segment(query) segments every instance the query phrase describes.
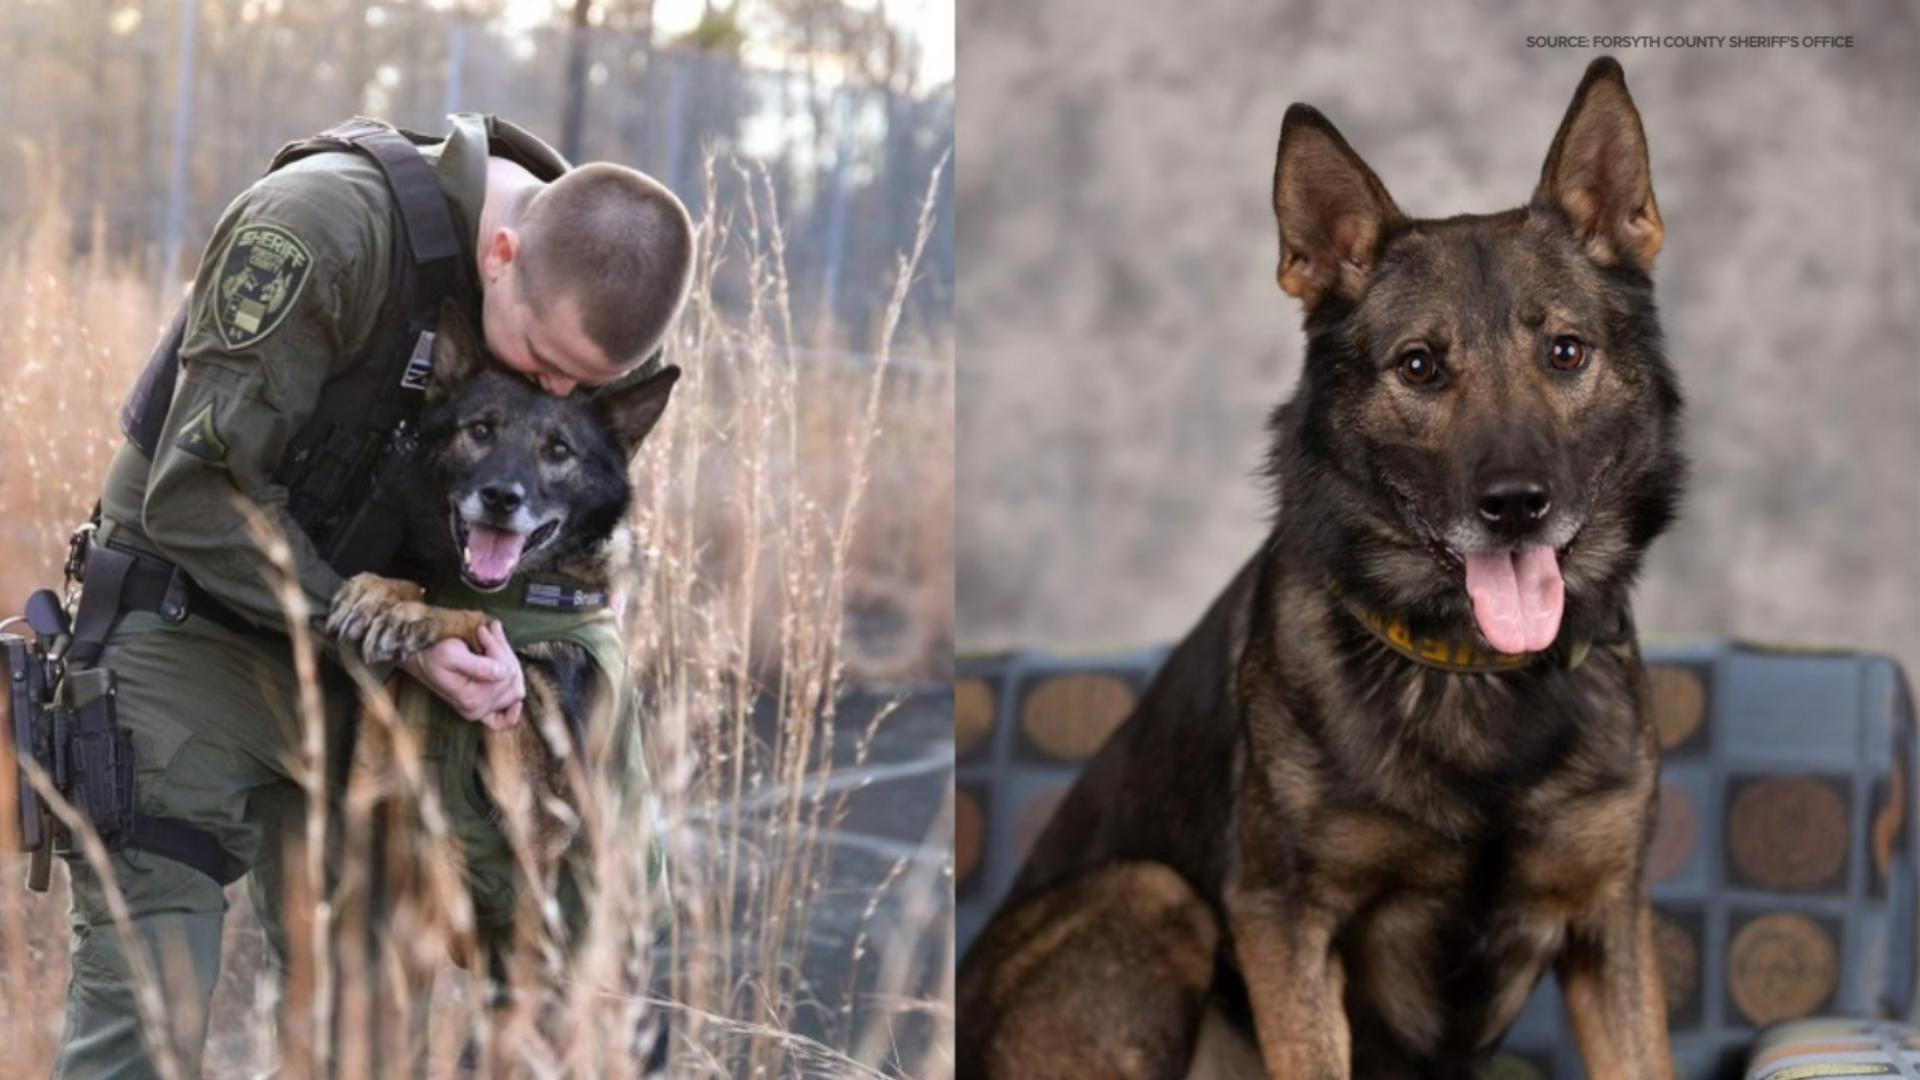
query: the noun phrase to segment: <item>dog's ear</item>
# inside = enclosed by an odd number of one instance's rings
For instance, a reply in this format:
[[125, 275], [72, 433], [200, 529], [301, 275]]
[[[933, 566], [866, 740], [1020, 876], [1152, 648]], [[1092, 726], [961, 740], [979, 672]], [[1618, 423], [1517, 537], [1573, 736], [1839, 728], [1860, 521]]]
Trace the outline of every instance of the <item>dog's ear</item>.
[[626, 385], [618, 385], [595, 395], [594, 400], [605, 413], [626, 456], [630, 459], [664, 413], [674, 386], [681, 374], [681, 369], [674, 365], [666, 365], [657, 372]]
[[1664, 241], [1664, 229], [1653, 193], [1646, 140], [1640, 117], [1629, 95], [1620, 65], [1610, 57], [1601, 57], [1590, 65], [1576, 92], [1546, 158], [1535, 201], [1557, 206], [1564, 212], [1595, 262], [1608, 267], [1624, 261], [1644, 270], [1650, 268]]
[[428, 395], [436, 397], [481, 370], [486, 362], [487, 354], [484, 342], [469, 322], [466, 314], [456, 302], [447, 299], [442, 305], [435, 331], [432, 355], [432, 373]]
[[1280, 233], [1279, 285], [1285, 292], [1300, 299], [1310, 313], [1328, 293], [1357, 300], [1371, 272], [1383, 237], [1402, 215], [1380, 181], [1326, 118], [1310, 105], [1294, 104], [1284, 117], [1273, 180], [1273, 201]]

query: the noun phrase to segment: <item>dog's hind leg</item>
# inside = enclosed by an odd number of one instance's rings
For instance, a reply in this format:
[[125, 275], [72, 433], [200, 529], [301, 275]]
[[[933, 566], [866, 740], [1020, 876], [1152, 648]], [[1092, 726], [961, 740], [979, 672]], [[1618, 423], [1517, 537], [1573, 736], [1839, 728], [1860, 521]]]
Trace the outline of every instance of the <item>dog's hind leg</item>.
[[1025, 901], [1002, 913], [972, 949], [958, 976], [958, 1079], [1115, 1077], [1127, 1080], [1181, 1080], [1188, 1074], [1213, 978], [1220, 928], [1212, 911], [1176, 872], [1158, 863], [1111, 864]]

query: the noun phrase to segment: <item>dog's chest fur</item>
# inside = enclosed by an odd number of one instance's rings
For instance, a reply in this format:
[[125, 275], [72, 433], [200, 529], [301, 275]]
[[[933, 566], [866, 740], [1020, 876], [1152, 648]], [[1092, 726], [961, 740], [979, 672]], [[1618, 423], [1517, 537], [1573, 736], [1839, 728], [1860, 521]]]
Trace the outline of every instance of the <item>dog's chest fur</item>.
[[1252, 629], [1238, 670], [1235, 696], [1250, 738], [1239, 811], [1265, 851], [1240, 858], [1294, 869], [1287, 890], [1334, 922], [1356, 1047], [1390, 1047], [1414, 1062], [1457, 1060], [1486, 1045], [1511, 1023], [1546, 965], [1604, 896], [1634, 886], [1656, 767], [1637, 701], [1638, 662], [1629, 654], [1598, 650], [1576, 670], [1549, 667], [1522, 673], [1459, 676], [1422, 667], [1367, 639], [1367, 632], [1313, 583], [1278, 584], [1278, 601], [1289, 614], [1283, 631]]

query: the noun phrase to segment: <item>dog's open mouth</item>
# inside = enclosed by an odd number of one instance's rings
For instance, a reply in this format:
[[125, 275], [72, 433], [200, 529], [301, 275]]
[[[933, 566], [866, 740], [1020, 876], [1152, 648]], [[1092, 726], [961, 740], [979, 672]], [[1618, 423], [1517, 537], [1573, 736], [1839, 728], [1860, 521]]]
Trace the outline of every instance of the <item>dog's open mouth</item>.
[[1565, 613], [1566, 596], [1562, 565], [1586, 527], [1583, 519], [1559, 545], [1537, 543], [1466, 553], [1445, 540], [1428, 533], [1424, 539], [1428, 553], [1443, 570], [1464, 579], [1477, 629], [1492, 648], [1506, 654], [1540, 652], [1554, 645]]
[[453, 535], [462, 556], [462, 576], [468, 585], [485, 592], [497, 591], [508, 583], [526, 556], [546, 543], [557, 532], [559, 521], [548, 521], [527, 534], [477, 521], [468, 522], [456, 511], [452, 516]]

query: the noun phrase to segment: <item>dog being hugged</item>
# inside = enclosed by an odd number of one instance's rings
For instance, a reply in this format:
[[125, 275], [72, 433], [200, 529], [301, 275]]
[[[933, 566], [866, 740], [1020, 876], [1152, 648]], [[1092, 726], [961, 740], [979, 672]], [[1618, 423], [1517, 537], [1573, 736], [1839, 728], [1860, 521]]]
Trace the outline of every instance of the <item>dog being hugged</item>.
[[1658, 753], [1629, 599], [1647, 547], [1675, 516], [1686, 467], [1679, 448], [1680, 391], [1662, 349], [1649, 270], [1664, 238], [1642, 125], [1618, 63], [1600, 58], [1580, 82], [1527, 205], [1499, 214], [1412, 219], [1318, 110], [1295, 104], [1284, 117], [1272, 194], [1280, 232], [1279, 286], [1305, 308], [1306, 354], [1297, 389], [1271, 420], [1270, 470], [1280, 504], [1270, 537], [1185, 640], [1064, 801], [958, 975], [961, 1077], [1187, 1076], [1202, 1026], [1239, 1028], [1273, 1078], [1470, 1077], [1550, 967], [1561, 985], [1588, 1075], [1603, 1080], [1673, 1076], [1644, 869], [1656, 802]]
[[[373, 663], [397, 660], [446, 638], [461, 638], [478, 652], [484, 628], [498, 620], [522, 665], [526, 679], [525, 723], [485, 735], [485, 756], [497, 768], [511, 762], [538, 810], [531, 837], [540, 865], [548, 868], [577, 834], [580, 759], [604, 756], [603, 742], [627, 710], [625, 661], [611, 610], [617, 583], [630, 570], [632, 542], [626, 521], [633, 496], [628, 465], [665, 410], [680, 370], [673, 366], [596, 395], [548, 396], [523, 377], [491, 362], [482, 343], [457, 310], [443, 310], [434, 344], [432, 379], [420, 419], [418, 444], [397, 477], [397, 499], [408, 511], [408, 563], [421, 582], [361, 573], [337, 591], [325, 628], [334, 639]], [[392, 745], [380, 724], [363, 723], [355, 745], [354, 774], [390, 780]]]

